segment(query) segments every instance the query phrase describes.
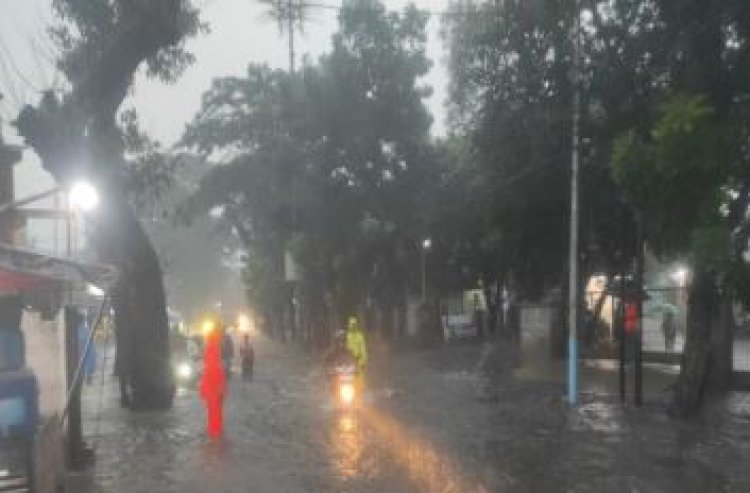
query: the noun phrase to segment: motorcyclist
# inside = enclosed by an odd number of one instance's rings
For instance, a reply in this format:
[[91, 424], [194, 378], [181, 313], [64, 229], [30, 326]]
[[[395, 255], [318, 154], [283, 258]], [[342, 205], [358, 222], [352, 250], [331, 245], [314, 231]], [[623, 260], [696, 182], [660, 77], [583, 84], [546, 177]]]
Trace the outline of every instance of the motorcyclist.
[[347, 340], [346, 333], [342, 330], [336, 332], [334, 339], [334, 344], [330, 351], [325, 355], [325, 367], [328, 374], [332, 373], [337, 367], [352, 364], [356, 364], [357, 362], [347, 346]]
[[348, 319], [346, 338], [346, 345], [349, 351], [356, 361], [359, 374], [363, 374], [367, 365], [368, 359], [365, 336], [364, 332], [361, 329], [356, 316], [353, 316]]

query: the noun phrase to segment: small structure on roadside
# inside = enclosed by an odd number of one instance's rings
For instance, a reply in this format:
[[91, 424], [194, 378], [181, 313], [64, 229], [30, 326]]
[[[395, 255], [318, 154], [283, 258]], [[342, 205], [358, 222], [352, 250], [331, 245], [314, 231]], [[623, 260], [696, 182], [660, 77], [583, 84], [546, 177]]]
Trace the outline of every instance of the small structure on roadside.
[[[44, 493], [56, 491], [64, 477], [64, 416], [74, 392], [70, 392], [80, 381], [80, 372], [71, 372], [71, 368], [80, 366], [77, 361], [68, 361], [71, 327], [66, 328], [62, 317], [45, 317], [35, 310], [29, 310], [28, 296], [45, 292], [59, 294], [46, 299], [63, 299], [62, 293], [91, 284], [107, 289], [117, 278], [115, 269], [105, 266], [87, 264], [49, 256], [0, 243], [0, 347], [0, 432], [13, 440], [3, 440], [3, 446], [11, 449], [3, 450], [2, 459], [9, 462], [0, 465], [7, 473], [5, 477], [0, 477], [0, 490], [7, 486], [22, 485], [33, 481], [35, 492]], [[44, 307], [41, 311], [50, 314], [61, 311], [59, 306]], [[80, 432], [80, 423], [73, 423], [75, 417], [69, 416], [67, 420], [69, 427], [76, 424]]]
[[[0, 491], [33, 491], [37, 493], [52, 493], [58, 491], [64, 479], [65, 463], [64, 442], [68, 443], [68, 458], [71, 465], [72, 451], [82, 443], [80, 436], [80, 408], [74, 409], [80, 397], [80, 383], [79, 338], [72, 317], [63, 317], [62, 313], [72, 314], [74, 309], [62, 310], [63, 304], [83, 306], [90, 303], [86, 295], [87, 288], [93, 285], [106, 291], [118, 278], [115, 269], [106, 266], [87, 264], [19, 248], [25, 232], [25, 218], [30, 211], [19, 207], [56, 192], [58, 188], [19, 201], [15, 199], [14, 166], [22, 159], [22, 148], [5, 144], [0, 134]], [[70, 211], [50, 211], [68, 218]]]

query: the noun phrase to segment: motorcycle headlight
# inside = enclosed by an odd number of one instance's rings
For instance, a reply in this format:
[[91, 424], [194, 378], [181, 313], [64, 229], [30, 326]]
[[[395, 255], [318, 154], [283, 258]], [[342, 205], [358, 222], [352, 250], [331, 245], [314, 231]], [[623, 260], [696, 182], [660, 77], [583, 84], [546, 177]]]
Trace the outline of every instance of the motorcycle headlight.
[[340, 384], [339, 395], [342, 402], [347, 405], [351, 405], [353, 403], [355, 396], [355, 392], [354, 385], [349, 382], [345, 382]]
[[177, 376], [183, 379], [189, 379], [192, 375], [192, 368], [190, 364], [185, 362], [179, 364], [177, 370]]

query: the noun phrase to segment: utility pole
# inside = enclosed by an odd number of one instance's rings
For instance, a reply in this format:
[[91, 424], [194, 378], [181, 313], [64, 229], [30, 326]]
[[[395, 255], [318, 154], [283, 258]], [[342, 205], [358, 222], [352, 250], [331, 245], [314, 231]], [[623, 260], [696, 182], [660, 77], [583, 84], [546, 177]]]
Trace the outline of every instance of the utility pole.
[[421, 292], [422, 304], [426, 304], [427, 294], [426, 272], [427, 266], [427, 257], [428, 253], [432, 246], [432, 241], [429, 237], [423, 239], [422, 243], [421, 256]]
[[[14, 211], [14, 177], [13, 166], [21, 160], [22, 156], [22, 151], [20, 147], [5, 144], [3, 140], [2, 131], [2, 123], [0, 120], [0, 243], [14, 244], [16, 239], [20, 218]], [[2, 99], [2, 94], [0, 94], [0, 99]]]
[[634, 364], [635, 370], [634, 395], [635, 405], [639, 408], [642, 404], [643, 389], [642, 366], [643, 334], [643, 306], [646, 295], [644, 279], [645, 267], [645, 250], [643, 216], [639, 213], [638, 228], [638, 237], [636, 267], [636, 271], [635, 276], [636, 282], [638, 310], [638, 319], [637, 330], [635, 333], [635, 347]]
[[580, 105], [581, 96], [580, 92], [581, 56], [580, 10], [581, 4], [580, 0], [576, 0], [574, 28], [574, 50], [572, 82], [573, 86], [572, 131], [571, 185], [569, 264], [568, 323], [568, 401], [571, 406], [576, 405], [578, 393], [578, 345], [577, 334], [578, 312], [578, 257], [579, 201], [579, 163]]
[[288, 12], [288, 20], [289, 42], [289, 54], [290, 74], [294, 76], [295, 70], [295, 56], [294, 33], [294, 19], [293, 0], [288, 0], [287, 4]]

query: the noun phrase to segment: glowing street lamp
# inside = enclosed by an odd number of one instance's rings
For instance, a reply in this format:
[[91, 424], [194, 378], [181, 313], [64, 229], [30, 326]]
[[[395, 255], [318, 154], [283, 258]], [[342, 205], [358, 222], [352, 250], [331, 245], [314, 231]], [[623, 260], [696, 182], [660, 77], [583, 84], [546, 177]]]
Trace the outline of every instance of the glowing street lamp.
[[95, 187], [91, 183], [84, 181], [76, 181], [71, 187], [69, 191], [70, 208], [84, 212], [90, 212], [98, 207], [100, 200], [99, 194]]
[[252, 334], [253, 330], [251, 319], [248, 315], [243, 313], [238, 316], [238, 329], [240, 333], [245, 334]]
[[424, 304], [426, 300], [426, 262], [427, 252], [431, 249], [432, 245], [432, 239], [429, 237], [425, 237], [422, 242], [422, 283], [422, 303]]
[[688, 268], [684, 266], [679, 266], [672, 272], [671, 277], [674, 282], [681, 288], [684, 288], [690, 275], [690, 272]]

